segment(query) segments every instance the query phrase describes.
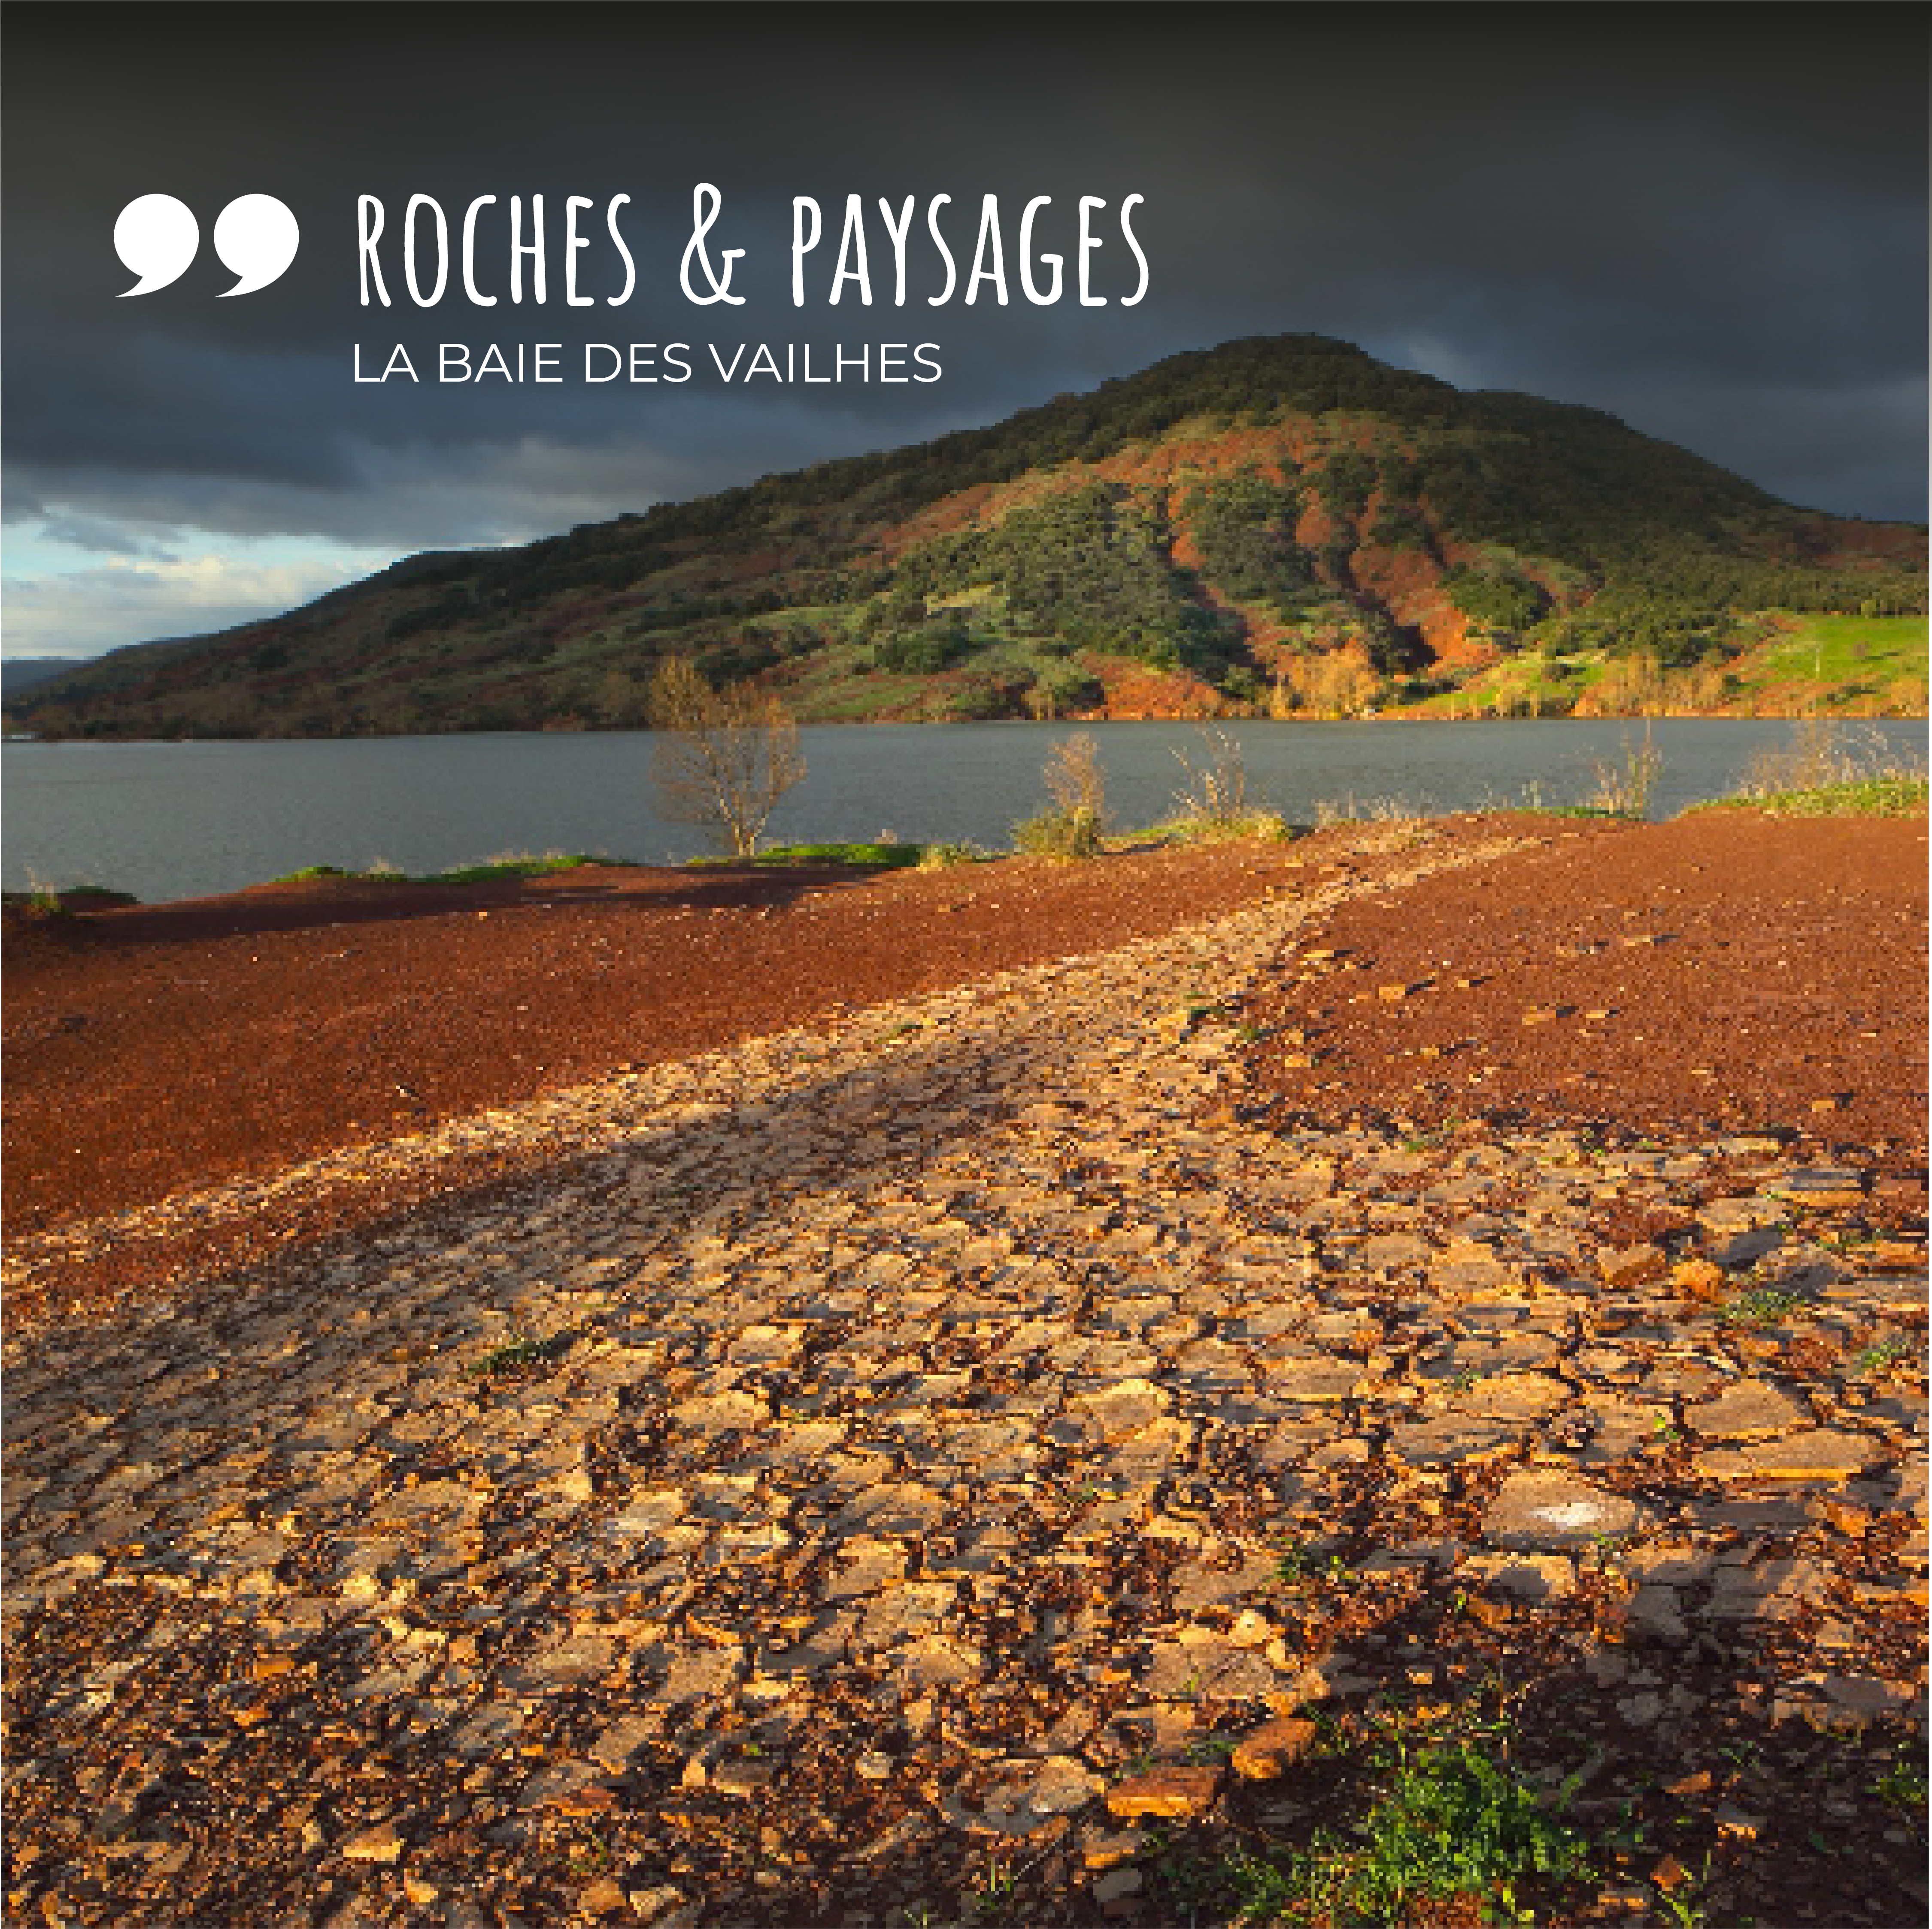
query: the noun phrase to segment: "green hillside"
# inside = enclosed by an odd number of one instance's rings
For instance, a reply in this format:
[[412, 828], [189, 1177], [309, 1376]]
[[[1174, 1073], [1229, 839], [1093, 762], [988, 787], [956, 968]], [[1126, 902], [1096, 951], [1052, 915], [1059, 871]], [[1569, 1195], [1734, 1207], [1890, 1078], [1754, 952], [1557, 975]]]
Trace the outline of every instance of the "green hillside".
[[423, 554], [282, 616], [208, 637], [130, 647], [9, 700], [8, 726], [48, 736], [304, 735], [635, 725], [657, 662], [688, 654], [718, 683], [754, 680], [782, 693], [801, 718], [1356, 713], [1364, 709], [1814, 708], [1909, 714], [1924, 707], [1925, 531], [1797, 510], [1714, 465], [1592, 410], [1506, 393], [1466, 393], [1323, 338], [1287, 335], [1174, 356], [1136, 376], [926, 444], [826, 464], [507, 550]]

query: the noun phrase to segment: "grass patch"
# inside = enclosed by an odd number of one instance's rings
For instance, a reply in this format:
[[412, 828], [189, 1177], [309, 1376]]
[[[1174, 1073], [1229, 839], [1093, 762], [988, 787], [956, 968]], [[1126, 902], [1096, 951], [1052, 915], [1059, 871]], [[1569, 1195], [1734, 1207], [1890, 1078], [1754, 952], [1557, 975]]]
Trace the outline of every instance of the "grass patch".
[[1360, 796], [1352, 792], [1342, 797], [1318, 800], [1316, 805], [1316, 829], [1321, 830], [1344, 824], [1363, 824], [1401, 826], [1421, 824], [1430, 814], [1427, 807], [1396, 796]]
[[495, 1378], [508, 1376], [551, 1364], [563, 1357], [579, 1336], [574, 1330], [567, 1330], [541, 1340], [520, 1335], [494, 1349], [478, 1364], [476, 1371], [480, 1378]]
[[1402, 1762], [1390, 1789], [1363, 1825], [1366, 1841], [1350, 1886], [1352, 1901], [1373, 1918], [1394, 1921], [1414, 1901], [1472, 1896], [1516, 1917], [1518, 1889], [1531, 1879], [1571, 1880], [1586, 1874], [1589, 1864], [1582, 1837], [1559, 1820], [1509, 1767], [1466, 1742], [1426, 1748]]
[[1778, 635], [1762, 651], [1761, 674], [1766, 680], [1808, 680], [1829, 684], [1915, 680], [1922, 687], [1925, 671], [1927, 620], [1924, 616], [1870, 616], [1805, 613], [1782, 620]]
[[1097, 813], [1083, 808], [1068, 809], [1054, 806], [1014, 825], [1015, 848], [1019, 854], [1062, 860], [1086, 860], [1098, 856], [1102, 848], [1101, 822]]
[[1730, 796], [1694, 808], [1753, 809], [1775, 815], [1804, 817], [1873, 816], [1900, 817], [1924, 814], [1932, 790], [1925, 776], [1900, 775], [1829, 784], [1803, 788]]
[[[1508, 1759], [1506, 1734], [1497, 1728], [1484, 1735], [1432, 1738], [1412, 1746], [1396, 1738], [1370, 1750], [1361, 1766], [1371, 1771], [1360, 1819], [1346, 1828], [1317, 1827], [1304, 1844], [1247, 1841], [1214, 1856], [1171, 1853], [1160, 1871], [1170, 1900], [1185, 1910], [1230, 1924], [1391, 1924], [1422, 1919], [1414, 1912], [1432, 1906], [1474, 1903], [1487, 1921], [1529, 1921], [1524, 1900], [1529, 1893], [1588, 1878], [1593, 1873], [1588, 1843], [1563, 1816], [1572, 1786], [1546, 1798], [1517, 1773]], [[1324, 1751], [1324, 1774], [1348, 1773], [1351, 1764]]]
[[1853, 1358], [1850, 1370], [1855, 1377], [1864, 1378], [1882, 1375], [1891, 1369], [1917, 1358], [1919, 1349], [1914, 1343], [1901, 1337], [1892, 1337], [1864, 1348]]
[[1316, 1548], [1301, 1541], [1289, 1541], [1279, 1548], [1274, 1579], [1283, 1586], [1296, 1586], [1322, 1580], [1336, 1582], [1351, 1577], [1348, 1564], [1339, 1554], [1324, 1554]]
[[1895, 1758], [1873, 1785], [1873, 1791], [1881, 1801], [1915, 1823], [1922, 1834], [1928, 1809], [1928, 1778], [1924, 1757], [1907, 1745], [1901, 1745]]
[[962, 865], [992, 862], [993, 855], [973, 842], [936, 842], [920, 847], [917, 868], [924, 870], [945, 869]]
[[1719, 1309], [1715, 1316], [1721, 1324], [1743, 1326], [1768, 1326], [1779, 1324], [1792, 1315], [1805, 1310], [1810, 1303], [1804, 1294], [1767, 1285], [1752, 1289]]
[[338, 879], [361, 883], [423, 884], [471, 884], [560, 873], [584, 867], [623, 863], [627, 861], [598, 854], [550, 853], [542, 855], [510, 854], [441, 872], [411, 874], [380, 859], [360, 872], [330, 865], [312, 866], [274, 878], [273, 883], [286, 884]]
[[1056, 744], [1049, 752], [1042, 775], [1052, 803], [1014, 826], [1015, 848], [1022, 854], [1064, 860], [1091, 859], [1100, 854], [1106, 819], [1104, 776], [1095, 740], [1083, 731]]
[[1607, 817], [1640, 820], [1646, 815], [1652, 794], [1664, 765], [1662, 754], [1654, 743], [1650, 726], [1647, 723], [1640, 742], [1624, 738], [1618, 762], [1595, 766], [1595, 788], [1586, 804]]
[[578, 868], [621, 862], [604, 856], [580, 854], [551, 854], [543, 856], [510, 855], [424, 876], [411, 881], [430, 884], [466, 884], [563, 872]]
[[1926, 770], [1904, 762], [1875, 730], [1816, 717], [1796, 724], [1786, 744], [1756, 758], [1738, 791], [1692, 808], [1750, 809], [1786, 816], [1904, 816], [1922, 814], [1928, 808], [1928, 787]]
[[0, 900], [10, 909], [24, 911], [41, 918], [65, 917], [78, 912], [134, 905], [139, 902], [134, 896], [98, 885], [84, 884], [62, 888], [38, 883], [28, 891], [0, 892]]
[[752, 857], [710, 856], [687, 860], [687, 868], [714, 868], [750, 864], [764, 868], [832, 864], [850, 867], [886, 869], [916, 867], [924, 862], [928, 849], [957, 848], [942, 846], [929, 847], [916, 843], [877, 842], [776, 845]]
[[1148, 826], [1144, 831], [1130, 834], [1130, 842], [1147, 838], [1166, 844], [1184, 845], [1258, 840], [1286, 843], [1307, 833], [1305, 827], [1291, 824], [1281, 813], [1269, 808], [1256, 808], [1238, 813], [1210, 818], [1185, 814]]

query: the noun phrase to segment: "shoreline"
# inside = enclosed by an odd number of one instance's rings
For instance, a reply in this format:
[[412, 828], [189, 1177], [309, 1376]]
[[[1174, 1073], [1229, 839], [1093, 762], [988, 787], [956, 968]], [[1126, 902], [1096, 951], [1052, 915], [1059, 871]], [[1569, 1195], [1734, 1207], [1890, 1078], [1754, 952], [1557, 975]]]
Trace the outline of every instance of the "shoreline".
[[[424, 886], [326, 880], [56, 920], [74, 932], [38, 934], [37, 955], [14, 960], [8, 1000], [10, 1252], [50, 1256], [50, 1281], [33, 1300], [70, 1288], [139, 1291], [224, 1251], [238, 1262], [413, 1203], [450, 1183], [460, 1191], [528, 1168], [530, 1150], [417, 1160], [376, 1177], [392, 1140], [464, 1134], [488, 1111], [565, 1103], [580, 1088], [803, 1025], [842, 1025], [848, 1014], [1110, 950], [1297, 890], [1312, 872], [1353, 876], [1356, 832], [1296, 841], [1124, 852], [1071, 866], [1019, 857], [938, 871], [588, 869], [473, 886]], [[286, 1224], [248, 1218], [148, 1243], [118, 1234], [112, 1219], [214, 1183], [268, 1184], [294, 1162], [345, 1156], [366, 1169], [321, 1188], [322, 1202], [291, 1197]], [[84, 988], [140, 1034], [110, 1036], [106, 1018], [66, 1030]], [[80, 1252], [61, 1258], [61, 1228], [84, 1216], [98, 1228]], [[386, 1013], [387, 1055], [370, 1061], [364, 1012]], [[218, 1108], [199, 1096], [220, 1064], [234, 1067]], [[34, 1047], [56, 1082], [36, 1104]], [[184, 1077], [184, 1054], [203, 1062]]]
[[[1773, 709], [1660, 707], [1634, 710], [1432, 710], [1422, 705], [1382, 708], [1340, 716], [1315, 712], [1202, 711], [1183, 706], [1168, 712], [1077, 712], [1054, 718], [1019, 716], [975, 718], [910, 716], [798, 717], [801, 728], [856, 730], [872, 728], [1018, 728], [1049, 730], [1114, 723], [1354, 724], [1366, 722], [1488, 724], [1522, 723], [1593, 724], [1660, 722], [1813, 722], [1822, 716], [1832, 724], [1925, 723], [1932, 715], [1923, 706], [1906, 709], [1818, 709], [1814, 695]], [[0, 736], [0, 742], [12, 744], [286, 742], [429, 740], [446, 736], [620, 735], [640, 734], [638, 726], [604, 726], [572, 723], [480, 730], [347, 732], [310, 736], [286, 733], [167, 736], [53, 735], [16, 731]]]
[[[1806, 880], [1824, 922], [1762, 902], [1666, 931], [1635, 952], [1621, 926], [1589, 938], [1596, 988], [1565, 989], [1584, 964], [1560, 962], [1580, 934], [1543, 910], [1544, 961], [1513, 965], [1486, 940], [1482, 987], [1456, 991], [1430, 962], [1436, 937], [1382, 929], [1386, 970], [1416, 989], [1394, 1007], [1367, 974], [1306, 1058], [1363, 1061], [1364, 1078], [1322, 1091], [1328, 1072], [1294, 1073], [1276, 1102], [1372, 1109], [1385, 1089], [1418, 1116], [1453, 1117], [1450, 1086], [1497, 1109], [1567, 1080], [1602, 1118], [1615, 1118], [1618, 1085], [1656, 1057], [1642, 1013], [1682, 1024], [1696, 1003], [1704, 1030], [1640, 1080], [1643, 1119], [1664, 1118], [1670, 1093], [1720, 1090], [1728, 1002], [1754, 928], [1798, 916], [1762, 960], [1786, 1011], [1874, 1007], [1798, 1082], [1765, 1088], [1777, 1124], [1814, 1138], [1911, 1139], [1912, 1039], [1924, 1029], [1908, 985], [1923, 819], [1767, 820], [1750, 813], [1701, 814], [1666, 824], [1510, 813], [1335, 827], [1292, 841], [1136, 850], [1068, 866], [1019, 858], [940, 869], [858, 873], [830, 868], [582, 868], [460, 885], [319, 878], [206, 898], [9, 922], [8, 1249], [56, 1294], [141, 1288], [226, 1252], [237, 1263], [530, 1166], [472, 1122], [489, 1110], [562, 1103], [581, 1088], [742, 1041], [1116, 946], [1253, 904], [1359, 894], [1413, 848], [1451, 854], [1486, 837], [1528, 837], [1556, 852], [1600, 844], [1633, 906], [1660, 882], [1670, 893], [1736, 888], [1717, 873], [1763, 868], [1766, 850], [1819, 852]], [[1856, 853], [1885, 850], [1897, 897], [1858, 926], [1834, 904]], [[171, 1196], [268, 1185], [279, 1212], [214, 1232]], [[1502, 1028], [1474, 1086], [1465, 1022]], [[307, 1162], [346, 1172], [308, 1195], [282, 1176]], [[1647, 855], [1708, 844], [1715, 854], [1646, 873]], [[1465, 945], [1488, 912], [1466, 892], [1454, 912]], [[1631, 974], [1636, 1015], [1613, 1013], [1618, 976]], [[387, 1155], [393, 1142], [448, 1153]], [[1796, 949], [1810, 980], [1787, 983]], [[1549, 887], [1518, 885], [1527, 908]]]

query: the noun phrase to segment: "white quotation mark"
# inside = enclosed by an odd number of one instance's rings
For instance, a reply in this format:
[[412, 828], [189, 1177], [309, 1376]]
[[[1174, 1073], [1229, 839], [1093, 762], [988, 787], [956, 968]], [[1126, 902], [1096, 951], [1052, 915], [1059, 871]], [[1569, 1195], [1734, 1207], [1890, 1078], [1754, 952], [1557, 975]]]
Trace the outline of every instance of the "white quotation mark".
[[[199, 249], [200, 232], [195, 215], [185, 203], [170, 194], [153, 194], [137, 197], [123, 208], [116, 220], [113, 237], [116, 251], [124, 266], [140, 279], [122, 297], [144, 295], [174, 283], [190, 266]], [[279, 279], [295, 259], [300, 239], [298, 222], [287, 206], [273, 196], [256, 194], [237, 197], [224, 208], [215, 222], [213, 238], [216, 253], [224, 265], [240, 278], [223, 298], [255, 292]]]
[[199, 246], [199, 229], [193, 212], [183, 202], [169, 194], [154, 194], [139, 197], [122, 209], [113, 231], [116, 251], [124, 266], [141, 278], [124, 296], [142, 295], [173, 282], [192, 262]]

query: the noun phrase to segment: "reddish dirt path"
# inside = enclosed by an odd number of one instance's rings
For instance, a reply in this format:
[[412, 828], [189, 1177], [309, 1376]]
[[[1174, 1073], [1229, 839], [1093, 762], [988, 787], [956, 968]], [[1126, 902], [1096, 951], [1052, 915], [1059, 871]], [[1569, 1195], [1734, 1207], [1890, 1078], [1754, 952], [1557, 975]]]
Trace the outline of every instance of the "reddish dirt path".
[[[888, 876], [592, 869], [553, 879], [466, 888], [313, 884], [8, 928], [4, 1201], [9, 1235], [25, 1237], [342, 1148], [373, 1144], [484, 1109], [826, 1016], [1161, 932], [1280, 890], [1381, 866], [1351, 854], [1346, 826], [1295, 844], [1143, 852], [1070, 867], [1028, 862]], [[1715, 814], [1647, 828], [1558, 819], [1458, 820], [1430, 830], [1448, 841], [1532, 834], [1547, 843], [1475, 872], [1436, 878], [1387, 903], [1351, 902], [1300, 946], [1336, 948], [1342, 968], [1261, 987], [1254, 1015], [1277, 1029], [1254, 1054], [1260, 1097], [1326, 1120], [1364, 1111], [1426, 1122], [1511, 1114], [1580, 1118], [1645, 1131], [1780, 1124], [1822, 1144], [1885, 1145], [1896, 1160], [1924, 1156], [1925, 830], [1924, 820], [1804, 822]], [[420, 1178], [328, 1188], [261, 1222], [75, 1258], [46, 1304], [74, 1306], [326, 1235], [517, 1169], [494, 1154]], [[16, 1322], [56, 1288], [11, 1298]]]
[[1020, 860], [920, 874], [590, 869], [506, 885], [426, 887], [325, 882], [264, 887], [231, 897], [86, 914], [59, 927], [8, 928], [4, 1208], [14, 1235], [154, 1201], [172, 1192], [530, 1097], [620, 1068], [686, 1055], [853, 1006], [916, 994], [998, 970], [1120, 944], [1230, 909], [1304, 874], [1305, 846], [1246, 846], [1127, 854], [1070, 867]]
[[1393, 901], [1346, 903], [1306, 945], [1334, 950], [1335, 962], [1310, 972], [1297, 960], [1251, 1001], [1256, 1021], [1277, 1028], [1255, 1054], [1256, 1082], [1287, 1111], [1330, 1120], [1358, 1111], [1436, 1125], [1454, 1118], [1574, 1118], [1655, 1135], [1776, 1126], [1830, 1144], [1886, 1145], [1906, 1160], [1922, 1159], [1926, 1140], [1926, 820], [1769, 820], [1752, 813], [1705, 812], [1654, 826], [1529, 852], [1498, 866], [1443, 875]]

